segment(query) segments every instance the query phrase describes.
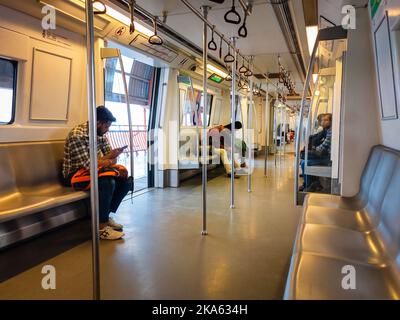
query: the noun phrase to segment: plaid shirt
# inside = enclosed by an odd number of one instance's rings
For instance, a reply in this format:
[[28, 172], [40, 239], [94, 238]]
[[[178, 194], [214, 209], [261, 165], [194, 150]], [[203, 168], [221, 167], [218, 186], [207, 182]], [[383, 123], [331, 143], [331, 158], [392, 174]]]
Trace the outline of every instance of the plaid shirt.
[[[83, 168], [89, 169], [90, 165], [89, 138], [89, 134], [88, 123], [78, 125], [77, 127], [73, 128], [66, 139], [64, 149], [63, 172], [63, 176], [66, 178], [80, 169]], [[97, 136], [97, 147], [98, 157], [100, 158], [105, 155], [111, 151], [111, 147], [109, 141], [105, 136]]]
[[326, 155], [330, 154], [331, 148], [332, 133], [332, 129], [331, 128], [327, 130], [325, 139], [324, 139], [323, 143], [316, 147], [316, 151], [322, 155]]

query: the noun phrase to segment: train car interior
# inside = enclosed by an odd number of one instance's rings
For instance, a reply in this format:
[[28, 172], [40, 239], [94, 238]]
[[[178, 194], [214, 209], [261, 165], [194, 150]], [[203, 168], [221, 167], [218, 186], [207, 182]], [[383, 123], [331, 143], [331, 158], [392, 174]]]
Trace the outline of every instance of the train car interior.
[[0, 0], [0, 300], [9, 300], [359, 300], [400, 300], [400, 140], [396, 130], [400, 130], [400, 0]]

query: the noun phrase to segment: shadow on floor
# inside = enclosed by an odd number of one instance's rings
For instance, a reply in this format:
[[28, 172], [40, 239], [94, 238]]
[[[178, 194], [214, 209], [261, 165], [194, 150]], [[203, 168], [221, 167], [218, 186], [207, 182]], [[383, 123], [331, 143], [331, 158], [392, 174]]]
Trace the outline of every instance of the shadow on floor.
[[15, 245], [0, 251], [0, 261], [6, 262], [0, 264], [0, 283], [23, 272], [48, 260], [66, 251], [71, 249], [84, 242], [90, 240], [91, 236], [91, 228], [90, 219], [83, 219], [61, 227]]

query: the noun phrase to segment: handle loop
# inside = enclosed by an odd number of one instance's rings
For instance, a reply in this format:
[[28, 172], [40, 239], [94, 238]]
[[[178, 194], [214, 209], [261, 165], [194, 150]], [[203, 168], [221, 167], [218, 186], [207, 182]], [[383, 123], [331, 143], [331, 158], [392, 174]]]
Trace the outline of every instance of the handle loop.
[[235, 0], [233, 0], [231, 9], [224, 15], [224, 18], [225, 22], [233, 24], [237, 24], [236, 25], [241, 23], [241, 18], [239, 14], [236, 10], [235, 5]]
[[134, 17], [134, 10], [135, 2], [136, 1], [132, 0], [130, 6], [129, 4], [130, 12], [130, 16], [131, 20], [129, 30], [130, 34], [133, 34], [135, 32]]
[[248, 62], [247, 71], [243, 74], [247, 77], [251, 77], [253, 74], [253, 73], [250, 69], [250, 65]]
[[238, 31], [238, 35], [241, 37], [246, 38], [248, 34], [248, 31], [246, 26], [247, 16], [247, 11], [245, 11], [244, 14], [245, 15], [243, 24], [242, 25], [239, 29]]
[[220, 43], [219, 54], [219, 59], [222, 59], [222, 50], [223, 38], [221, 35], [220, 39]]
[[253, 74], [253, 72], [249, 69], [243, 74], [247, 77], [251, 77]]
[[241, 89], [243, 87], [242, 78], [243, 77], [239, 76], [238, 88]]
[[95, 16], [96, 15], [106, 14], [107, 13], [107, 9], [105, 5], [102, 1], [96, 0], [94, 1], [93, 2], [93, 6], [96, 3], [100, 3], [103, 7], [103, 9], [101, 10], [96, 10], [93, 12]]
[[235, 59], [233, 55], [231, 53], [230, 42], [228, 45], [228, 52], [224, 58], [224, 62], [229, 63], [231, 63], [235, 61]]
[[[238, 70], [238, 61], [239, 61], [237, 57], [236, 59], [235, 66], [236, 64], [235, 69], [236, 70]], [[239, 49], [237, 49], [236, 52], [236, 57], [240, 56], [239, 55]]]
[[247, 72], [248, 69], [245, 67], [244, 63], [244, 59], [242, 56], [242, 65], [239, 69], [238, 72], [243, 74]]
[[225, 64], [227, 71], [227, 76], [225, 78], [226, 81], [230, 81], [232, 80], [231, 71], [232, 71], [227, 64]]
[[162, 39], [157, 33], [157, 17], [155, 17], [154, 20], [154, 36], [153, 34], [150, 38], [149, 36], [148, 42], [153, 45], [161, 45], [163, 44], [163, 40]]
[[214, 32], [215, 26], [213, 26], [212, 31], [212, 38], [208, 44], [208, 49], [214, 51], [218, 50], [217, 49], [217, 45], [215, 41], [214, 40]]

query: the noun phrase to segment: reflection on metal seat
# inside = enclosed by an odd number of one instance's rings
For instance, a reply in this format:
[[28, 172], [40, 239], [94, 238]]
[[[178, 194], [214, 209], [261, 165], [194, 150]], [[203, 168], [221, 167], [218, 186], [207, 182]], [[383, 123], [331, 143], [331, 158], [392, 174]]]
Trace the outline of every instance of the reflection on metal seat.
[[[400, 188], [400, 152], [382, 146], [378, 146], [373, 148], [368, 162], [364, 170], [361, 181], [359, 195], [349, 198], [326, 195], [308, 195], [304, 204], [303, 215], [298, 230], [285, 292], [285, 299], [400, 299], [400, 198], [397, 193]], [[346, 290], [341, 286], [344, 275], [341, 270], [346, 266], [354, 267], [357, 285], [355, 290]]]
[[0, 249], [13, 243], [85, 216], [87, 212], [84, 201], [89, 195], [84, 192], [75, 192], [70, 188], [62, 186], [60, 179], [60, 166], [63, 155], [64, 140], [53, 142], [17, 143], [0, 144], [0, 165], [2, 178], [0, 182]]
[[331, 178], [332, 176], [332, 167], [328, 166], [305, 166], [305, 174], [313, 176], [324, 177]]

